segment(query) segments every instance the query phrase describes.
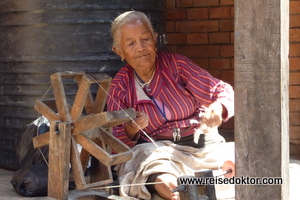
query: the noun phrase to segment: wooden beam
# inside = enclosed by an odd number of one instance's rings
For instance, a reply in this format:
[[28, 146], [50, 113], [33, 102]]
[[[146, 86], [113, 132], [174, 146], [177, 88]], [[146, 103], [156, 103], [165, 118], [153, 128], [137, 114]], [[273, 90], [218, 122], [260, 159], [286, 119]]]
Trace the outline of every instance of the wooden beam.
[[80, 155], [77, 148], [77, 144], [74, 138], [72, 136], [71, 141], [71, 161], [73, 178], [75, 182], [76, 186], [76, 189], [83, 189], [86, 184], [86, 181], [84, 176], [84, 172], [80, 158]]
[[117, 111], [103, 112], [93, 115], [89, 115], [81, 118], [73, 123], [73, 128], [72, 133], [73, 135], [78, 134], [87, 130], [102, 126], [102, 127], [109, 128], [126, 122], [132, 120], [130, 119], [135, 118], [135, 113], [134, 109], [128, 108], [130, 109], [121, 110]]
[[235, 70], [235, 130], [236, 162], [236, 177], [280, 177], [284, 180], [282, 185], [236, 185], [236, 199], [250, 200], [257, 199], [270, 199], [274, 200], [285, 199], [289, 199], [289, 173], [288, 175], [289, 167], [289, 97], [288, 93], [289, 87], [289, 68], [288, 64], [289, 42], [289, 0], [257, 0], [251, 1], [235, 0], [235, 56]]
[[34, 148], [40, 148], [48, 145], [49, 144], [50, 132], [47, 132], [43, 134], [37, 136], [32, 139]]
[[99, 138], [103, 141], [104, 141], [106, 145], [107, 145], [117, 153], [126, 152], [131, 150], [131, 149], [117, 138], [112, 135], [113, 134], [109, 132], [103, 128], [100, 127], [99, 130]]
[[98, 90], [95, 100], [94, 109], [93, 107], [94, 113], [96, 113], [103, 112], [104, 110], [107, 98], [107, 95], [111, 81], [109, 80], [106, 82], [100, 83], [101, 85], [102, 86], [98, 88]]
[[85, 149], [89, 152], [96, 158], [105, 165], [109, 167], [126, 161], [132, 158], [132, 152], [130, 151], [124, 152], [117, 154], [111, 155], [100, 147], [93, 141], [85, 136], [80, 134], [78, 134], [73, 137], [75, 138], [77, 143], [79, 144]]
[[111, 161], [109, 157], [111, 156], [105, 151], [101, 148], [94, 142], [85, 136], [81, 135], [82, 134], [78, 134], [73, 137], [75, 138], [77, 143], [79, 144], [85, 149], [89, 152], [96, 158], [100, 161], [107, 166], [111, 166]]
[[61, 73], [57, 72], [57, 73], [52, 74], [50, 78], [51, 78], [52, 86], [56, 102], [56, 106], [59, 114], [60, 120], [64, 122], [70, 122], [72, 121], [71, 118], [68, 105], [62, 80]]
[[48, 183], [48, 197], [60, 200], [64, 200], [68, 199], [68, 192], [69, 174], [70, 152], [71, 130], [71, 124], [60, 122], [54, 121], [50, 121], [50, 132], [49, 155], [49, 160]]
[[[44, 102], [48, 102], [49, 104], [49, 100], [36, 100], [35, 104], [34, 109], [45, 117], [50, 121], [55, 121], [59, 120], [59, 116], [53, 111], [53, 108], [51, 108]], [[52, 102], [51, 100], [51, 102], [55, 103], [54, 99]]]
[[87, 97], [90, 90], [90, 84], [87, 79], [86, 79], [84, 75], [79, 82], [79, 87], [77, 92], [76, 95], [72, 108], [71, 113], [71, 117], [72, 121], [75, 121], [79, 119], [82, 114], [83, 109], [86, 102]]

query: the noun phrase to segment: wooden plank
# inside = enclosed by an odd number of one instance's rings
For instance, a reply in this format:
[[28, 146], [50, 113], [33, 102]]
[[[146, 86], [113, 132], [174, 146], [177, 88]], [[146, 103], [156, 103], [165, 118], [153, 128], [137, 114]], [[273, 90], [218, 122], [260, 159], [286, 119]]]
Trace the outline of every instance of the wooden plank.
[[77, 79], [75, 78], [80, 78], [86, 73], [83, 71], [65, 71], [63, 72], [57, 72], [59, 75], [60, 76], [63, 78], [72, 78]]
[[74, 136], [74, 137], [77, 143], [79, 144], [91, 154], [100, 161], [107, 166], [111, 166], [111, 161], [109, 157], [110, 155], [91, 140], [85, 136], [81, 135], [82, 134], [78, 134]]
[[76, 186], [76, 189], [83, 189], [86, 184], [86, 181], [84, 177], [84, 173], [80, 158], [80, 156], [77, 148], [77, 144], [74, 138], [72, 136], [71, 141], [71, 160], [72, 170], [73, 178], [75, 182]]
[[[111, 166], [107, 166], [105, 165], [94, 157], [92, 155], [91, 160], [91, 165], [90, 172], [91, 170], [90, 183], [92, 183], [97, 182], [105, 180], [113, 180], [113, 178], [111, 170]], [[96, 144], [107, 152], [107, 149], [105, 144], [99, 139], [93, 141], [96, 143]]]
[[128, 108], [128, 109], [114, 111], [106, 112], [107, 114], [107, 123], [100, 127], [107, 128], [111, 128], [118, 125], [129, 121], [135, 118], [136, 117], [135, 112], [136, 111], [132, 108]]
[[94, 188], [102, 186], [107, 185], [113, 182], [113, 179], [107, 179], [105, 180], [99, 181], [91, 183], [89, 183], [85, 185], [81, 188], [81, 190], [86, 189]]
[[87, 130], [102, 126], [106, 128], [109, 127], [115, 126], [119, 124], [124, 123], [131, 120], [133, 118], [135, 118], [135, 110], [130, 108], [123, 111], [122, 110], [118, 111], [104, 112], [93, 115], [89, 115], [81, 118], [73, 123], [73, 129], [72, 134], [78, 134]]
[[86, 171], [89, 161], [90, 157], [90, 154], [87, 150], [83, 149], [82, 148], [80, 155], [81, 164], [84, 172]]
[[85, 136], [81, 134], [76, 134], [78, 135], [75, 135], [76, 142], [79, 144], [96, 158], [105, 165], [108, 166], [116, 165], [117, 164], [122, 163], [128, 160], [132, 157], [132, 152], [130, 151], [112, 155], [109, 154], [96, 144], [96, 143]]
[[284, 183], [280, 185], [236, 185], [236, 199], [250, 200], [257, 199], [267, 199], [278, 200], [289, 199], [289, 120], [288, 121], [289, 113], [288, 109], [289, 101], [288, 89], [289, 87], [289, 67], [288, 63], [289, 45], [289, 0], [283, 0], [249, 1], [239, 0], [235, 1], [235, 53], [234, 57], [235, 61], [235, 81], [234, 85], [235, 89], [235, 126], [236, 168], [236, 177], [281, 177]]
[[111, 81], [112, 80], [108, 80], [107, 82], [100, 83], [101, 85], [101, 87], [99, 86], [97, 94], [95, 100], [94, 107], [93, 109], [95, 113], [98, 113], [103, 112], [106, 104], [107, 96]]
[[52, 86], [56, 102], [56, 106], [59, 114], [60, 120], [64, 122], [70, 122], [72, 121], [71, 118], [69, 111], [69, 107], [67, 101], [63, 84], [62, 80], [61, 73], [55, 73], [53, 74], [52, 74], [50, 78], [51, 78]]
[[94, 101], [93, 96], [90, 90], [89, 89], [85, 105], [85, 107], [84, 107], [87, 114], [97, 113], [98, 112], [94, 112]]
[[100, 135], [101, 140], [105, 142], [105, 144], [109, 146], [111, 148], [116, 152], [119, 153], [124, 152], [131, 151], [131, 148], [130, 148], [117, 138], [113, 136], [110, 132], [106, 131], [106, 129], [100, 127], [99, 130], [101, 132]]
[[85, 103], [88, 93], [90, 86], [90, 84], [85, 77], [86, 76], [83, 76], [79, 83], [79, 87], [77, 92], [76, 95], [72, 108], [71, 113], [71, 117], [72, 121], [77, 121], [82, 114], [82, 113]]
[[39, 148], [49, 145], [50, 133], [51, 132], [46, 132], [46, 133], [39, 135], [33, 138], [32, 140], [34, 148]]
[[66, 200], [68, 197], [68, 190], [69, 174], [70, 152], [71, 130], [71, 124], [60, 122], [54, 121], [50, 121], [50, 132], [49, 155], [49, 161], [48, 184], [48, 197], [54, 198], [60, 200]]
[[59, 116], [48, 106], [41, 100], [36, 100], [35, 104], [34, 109], [49, 120], [50, 121], [55, 121], [59, 120]]

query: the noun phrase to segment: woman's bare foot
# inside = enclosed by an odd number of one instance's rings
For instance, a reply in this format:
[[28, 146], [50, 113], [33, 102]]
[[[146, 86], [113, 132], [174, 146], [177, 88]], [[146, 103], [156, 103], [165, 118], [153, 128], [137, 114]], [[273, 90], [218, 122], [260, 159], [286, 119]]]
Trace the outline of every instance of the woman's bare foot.
[[235, 177], [235, 165], [232, 161], [229, 160], [225, 161], [222, 167], [223, 172], [224, 171], [226, 171], [230, 172], [225, 175], [224, 176], [224, 177], [229, 178], [233, 177], [234, 175]]

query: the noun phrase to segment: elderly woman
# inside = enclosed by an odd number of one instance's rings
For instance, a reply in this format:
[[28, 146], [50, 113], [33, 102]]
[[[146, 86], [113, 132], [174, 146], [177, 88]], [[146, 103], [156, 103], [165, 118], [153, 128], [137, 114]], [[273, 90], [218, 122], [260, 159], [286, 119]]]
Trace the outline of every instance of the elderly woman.
[[[134, 148], [134, 158], [118, 168], [120, 178], [127, 178], [126, 183], [132, 183], [138, 180], [144, 182], [161, 182], [147, 187], [142, 186], [135, 189], [123, 189], [125, 194], [143, 199], [149, 198], [149, 193], [157, 192], [163, 199], [178, 199], [177, 194], [170, 191], [177, 186], [178, 170], [187, 174], [186, 168], [196, 170], [203, 168], [213, 168], [210, 163], [203, 164], [203, 160], [198, 162], [196, 158], [203, 159], [207, 153], [207, 149], [214, 149], [215, 145], [225, 142], [223, 137], [218, 133], [218, 126], [233, 116], [233, 90], [230, 85], [211, 76], [206, 70], [202, 69], [190, 60], [182, 55], [157, 51], [156, 46], [157, 35], [154, 31], [150, 21], [144, 13], [133, 11], [129, 11], [118, 16], [112, 24], [111, 32], [113, 39], [113, 45], [112, 49], [121, 59], [127, 63], [116, 75], [111, 83], [110, 96], [107, 103], [108, 111], [132, 108], [136, 109], [136, 118], [130, 122], [114, 127], [113, 134], [127, 145]], [[178, 160], [174, 156], [177, 151], [180, 158], [181, 152], [183, 157]], [[162, 151], [154, 158], [153, 156], [158, 148]], [[189, 156], [193, 156], [187, 161], [179, 161]], [[163, 161], [152, 166], [153, 161], [157, 163], [159, 159]], [[173, 162], [170, 166], [164, 161]], [[200, 155], [194, 152], [206, 152]], [[145, 163], [149, 166], [145, 169]], [[161, 150], [166, 147], [168, 150]], [[177, 169], [179, 165], [181, 170]], [[168, 151], [172, 156], [168, 155]]]

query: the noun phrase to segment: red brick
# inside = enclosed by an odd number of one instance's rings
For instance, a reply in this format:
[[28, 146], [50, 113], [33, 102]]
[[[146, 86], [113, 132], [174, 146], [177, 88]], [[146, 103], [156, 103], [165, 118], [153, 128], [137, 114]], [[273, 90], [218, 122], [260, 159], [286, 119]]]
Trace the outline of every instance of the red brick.
[[193, 58], [192, 61], [200, 67], [206, 69], [208, 69], [208, 58]]
[[170, 52], [177, 53], [177, 46], [173, 45], [167, 45], [167, 51]]
[[290, 112], [300, 112], [300, 99], [290, 99], [289, 102], [289, 108]]
[[290, 3], [290, 10], [289, 8], [290, 14], [300, 14], [300, 1], [292, 1], [288, 2]]
[[167, 44], [172, 44], [170, 45], [177, 44], [186, 44], [186, 35], [182, 33], [168, 33], [166, 34], [167, 40]]
[[231, 44], [234, 44], [234, 34], [235, 36], [234, 32], [232, 32], [230, 33], [231, 37]]
[[204, 20], [202, 21], [177, 21], [175, 25], [175, 27], [176, 31], [181, 32], [189, 32], [187, 33], [196, 32], [200, 32], [217, 31], [218, 29], [218, 27], [219, 25], [217, 20]]
[[299, 135], [300, 131], [300, 126], [290, 126], [290, 140], [299, 140], [300, 138], [300, 133]]
[[192, 34], [187, 34], [187, 44], [208, 44], [208, 34], [206, 33], [190, 33]]
[[234, 5], [234, 0], [220, 0], [220, 5]]
[[295, 56], [299, 57], [300, 55], [300, 44], [290, 44], [290, 51], [289, 56]]
[[289, 77], [289, 84], [292, 85], [299, 85], [300, 88], [300, 72], [290, 72]]
[[222, 70], [221, 73], [221, 80], [222, 80], [232, 85], [233, 85], [234, 81], [234, 70]]
[[[293, 113], [290, 112], [289, 117], [291, 127], [292, 126], [297, 125], [295, 126], [299, 126], [300, 124], [300, 113], [295, 113], [291, 112]], [[300, 138], [300, 134], [298, 134], [299, 136], [299, 140]]]
[[231, 60], [231, 69], [234, 69], [234, 57], [232, 57]]
[[214, 6], [218, 6], [219, 4], [219, 0], [179, 0], [179, 6], [182, 7], [199, 7]]
[[300, 25], [300, 15], [290, 15], [290, 28], [297, 28], [298, 27], [299, 29]]
[[300, 40], [300, 28], [298, 29], [290, 29], [289, 32], [289, 38], [290, 42], [299, 42]]
[[234, 18], [235, 14], [234, 7], [233, 5], [231, 8], [231, 17]]
[[186, 20], [187, 18], [187, 10], [185, 9], [173, 9], [171, 10], [167, 10], [167, 20]]
[[218, 46], [210, 45], [203, 45], [199, 46], [179, 46], [178, 49], [178, 53], [185, 55], [190, 58], [213, 57], [218, 57], [219, 55], [219, 48]]
[[213, 58], [215, 59], [210, 59], [209, 62], [209, 68], [212, 69], [229, 69], [231, 68], [230, 61], [231, 63], [230, 59], [222, 58]]
[[300, 98], [300, 86], [289, 86], [289, 97], [292, 98]]
[[166, 6], [167, 10], [170, 9], [171, 9], [175, 8], [176, 4], [174, 3], [177, 1], [173, 0], [166, 0]]
[[231, 40], [230, 33], [231, 32], [219, 32], [215, 33], [209, 33], [209, 43], [212, 44], [229, 44]]
[[206, 68], [211, 75], [216, 78], [221, 79], [221, 70], [214, 70], [208, 69]]
[[223, 45], [225, 46], [221, 46], [220, 49], [220, 55], [226, 57], [233, 57], [234, 55], [234, 45]]
[[187, 10], [187, 18], [190, 19], [208, 19], [208, 8], [191, 8]]
[[231, 7], [214, 7], [209, 9], [209, 18], [213, 19], [218, 18], [232, 18], [231, 9]]
[[220, 31], [234, 31], [234, 19], [226, 19], [224, 20], [220, 20]]
[[290, 70], [300, 70], [300, 58], [298, 57], [294, 57], [296, 58], [289, 58], [289, 66]]
[[175, 30], [175, 21], [168, 21], [166, 24], [166, 31], [169, 32], [174, 32]]

